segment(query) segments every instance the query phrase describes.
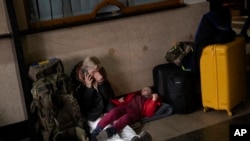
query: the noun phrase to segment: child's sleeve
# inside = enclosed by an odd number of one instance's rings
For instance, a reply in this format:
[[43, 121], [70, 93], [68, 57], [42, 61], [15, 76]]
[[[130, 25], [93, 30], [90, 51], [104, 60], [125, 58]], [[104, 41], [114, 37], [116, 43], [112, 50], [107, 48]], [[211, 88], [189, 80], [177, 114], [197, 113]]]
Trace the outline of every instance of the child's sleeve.
[[120, 101], [117, 99], [112, 99], [111, 102], [116, 106], [117, 106], [121, 105]]
[[124, 98], [124, 101], [122, 102], [119, 101], [119, 99], [112, 99], [111, 102], [116, 106], [122, 105], [127, 103], [130, 102], [130, 101], [133, 97], [134, 94], [132, 93], [127, 94]]
[[147, 99], [149, 100], [145, 101], [142, 114], [143, 114], [144, 117], [149, 117], [153, 116], [156, 111], [158, 107], [158, 105], [159, 107], [161, 103], [157, 100], [158, 101], [154, 101], [151, 99]]

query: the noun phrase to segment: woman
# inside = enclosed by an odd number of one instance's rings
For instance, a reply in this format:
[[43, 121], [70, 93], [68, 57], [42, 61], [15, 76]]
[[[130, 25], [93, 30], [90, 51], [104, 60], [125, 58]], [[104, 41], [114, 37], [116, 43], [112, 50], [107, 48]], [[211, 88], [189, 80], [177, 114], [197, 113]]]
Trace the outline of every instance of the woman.
[[105, 70], [98, 59], [93, 56], [91, 56], [86, 58], [85, 57], [84, 61], [80, 62], [76, 65], [72, 71], [71, 75], [73, 84], [75, 91], [74, 95], [76, 98], [79, 104], [82, 115], [88, 119], [90, 121], [94, 121], [98, 119], [98, 118], [102, 116], [102, 114], [108, 112], [112, 107], [113, 109], [113, 105], [110, 101], [110, 99], [114, 98], [114, 93], [112, 88], [109, 82], [106, 77], [106, 73]]

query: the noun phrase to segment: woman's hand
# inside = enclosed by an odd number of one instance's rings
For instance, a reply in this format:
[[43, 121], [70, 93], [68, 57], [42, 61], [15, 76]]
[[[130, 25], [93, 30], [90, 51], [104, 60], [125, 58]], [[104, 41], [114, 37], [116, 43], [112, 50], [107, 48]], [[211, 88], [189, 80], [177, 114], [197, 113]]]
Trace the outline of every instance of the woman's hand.
[[78, 72], [78, 77], [80, 82], [84, 85], [86, 85], [86, 87], [91, 88], [92, 86], [93, 79], [91, 75], [86, 73], [83, 73], [80, 69]]
[[85, 73], [84, 76], [85, 74], [85, 83], [86, 87], [91, 88], [92, 87], [93, 79], [92, 75], [90, 74]]

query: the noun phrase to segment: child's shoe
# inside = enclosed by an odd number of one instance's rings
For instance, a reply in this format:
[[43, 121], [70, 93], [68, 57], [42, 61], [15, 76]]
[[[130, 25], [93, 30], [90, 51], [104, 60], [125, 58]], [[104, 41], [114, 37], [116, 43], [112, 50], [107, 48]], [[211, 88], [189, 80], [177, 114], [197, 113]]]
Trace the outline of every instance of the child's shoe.
[[139, 137], [138, 136], [134, 136], [130, 141], [141, 141]]
[[91, 134], [90, 139], [90, 141], [97, 141], [97, 135], [99, 135], [99, 134], [102, 130], [102, 128], [97, 126], [93, 131]]
[[148, 132], [144, 131], [142, 131], [139, 136], [140, 136], [140, 140], [143, 141], [152, 141], [152, 137]]
[[99, 133], [96, 137], [98, 141], [105, 141], [109, 138], [116, 134], [116, 131], [114, 127], [109, 127]]

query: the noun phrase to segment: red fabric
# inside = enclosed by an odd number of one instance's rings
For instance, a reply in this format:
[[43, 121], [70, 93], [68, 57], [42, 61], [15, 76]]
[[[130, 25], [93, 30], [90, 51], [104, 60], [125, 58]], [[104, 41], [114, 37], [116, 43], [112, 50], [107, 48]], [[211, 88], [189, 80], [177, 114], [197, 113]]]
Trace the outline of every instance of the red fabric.
[[138, 92], [139, 93], [131, 93], [125, 96], [124, 98], [124, 102], [121, 102], [117, 99], [113, 99], [112, 102], [118, 106], [114, 108], [103, 117], [98, 124], [99, 127], [103, 128], [107, 126], [108, 124], [113, 123], [113, 127], [115, 128], [117, 132], [120, 132], [126, 125], [130, 125], [133, 124], [138, 121], [143, 117], [148, 117], [153, 116], [155, 112], [160, 104], [160, 100], [158, 99], [157, 101], [153, 101], [152, 98], [147, 98], [143, 96]]
[[152, 98], [150, 98], [145, 101], [142, 113], [143, 118], [144, 117], [149, 117], [153, 116], [158, 107], [159, 105], [160, 107], [160, 103], [161, 104], [159, 100], [155, 101], [152, 100]]
[[[157, 101], [153, 101], [152, 98], [150, 98], [146, 100], [143, 106], [142, 116], [145, 117], [149, 117], [153, 116], [155, 112], [160, 105], [161, 104], [160, 99], [159, 97]], [[121, 102], [117, 99], [113, 99], [112, 102], [114, 104], [117, 106], [123, 105], [129, 103], [135, 94], [139, 94], [140, 92], [139, 90], [138, 92], [132, 93], [127, 94], [124, 98], [124, 102]]]
[[125, 105], [122, 105], [114, 108], [103, 117], [98, 124], [99, 127], [103, 128], [107, 126], [108, 124], [113, 123], [113, 127], [115, 128], [117, 132], [120, 132], [126, 125], [130, 125], [135, 123], [136, 122], [140, 120], [141, 117], [142, 116], [129, 107]]
[[117, 99], [113, 99], [111, 100], [114, 105], [117, 106], [123, 105], [129, 103], [133, 97], [135, 95], [133, 94], [137, 94], [135, 93], [131, 93], [127, 94], [124, 98], [124, 102], [121, 102]]

